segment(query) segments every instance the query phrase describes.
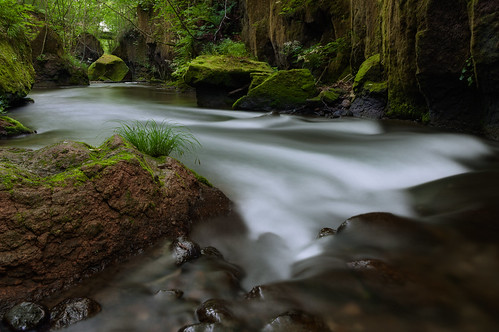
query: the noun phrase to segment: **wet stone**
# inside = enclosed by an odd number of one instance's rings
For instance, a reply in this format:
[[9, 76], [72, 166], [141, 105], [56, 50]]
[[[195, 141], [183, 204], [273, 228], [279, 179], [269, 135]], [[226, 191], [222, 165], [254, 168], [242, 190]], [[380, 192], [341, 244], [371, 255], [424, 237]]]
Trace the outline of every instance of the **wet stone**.
[[335, 235], [337, 231], [331, 228], [322, 228], [319, 233], [318, 236], [318, 238], [322, 238], [328, 236]]
[[13, 331], [44, 331], [48, 330], [49, 316], [48, 310], [44, 306], [29, 302], [24, 302], [15, 306], [6, 313], [3, 320], [6, 325]]
[[59, 329], [67, 327], [73, 324], [91, 317], [94, 316], [101, 311], [101, 306], [94, 300], [87, 298], [69, 298], [58, 304], [50, 311], [51, 325], [53, 329]]
[[209, 257], [213, 257], [217, 258], [224, 259], [224, 257], [220, 251], [214, 247], [210, 246], [201, 249], [201, 255]]
[[196, 310], [196, 314], [200, 322], [207, 323], [218, 323], [231, 324], [234, 320], [234, 316], [228, 308], [228, 304], [226, 301], [219, 299], [211, 299], [206, 301]]
[[217, 323], [201, 323], [199, 324], [195, 324], [184, 327], [179, 330], [179, 332], [232, 332], [236, 331], [231, 327], [225, 326], [223, 324]]
[[181, 265], [189, 261], [199, 258], [201, 255], [201, 251], [200, 246], [196, 243], [184, 237], [181, 237], [175, 240], [174, 240], [171, 246], [172, 253], [174, 258], [177, 265]]
[[155, 298], [162, 298], [170, 300], [175, 300], [180, 299], [183, 297], [184, 293], [182, 290], [176, 289], [172, 289], [170, 290], [162, 290], [158, 291], [155, 295]]
[[301, 311], [293, 310], [280, 315], [274, 319], [261, 330], [263, 332], [294, 332], [313, 331], [317, 331], [326, 332], [330, 330], [324, 322], [319, 318], [310, 314]]

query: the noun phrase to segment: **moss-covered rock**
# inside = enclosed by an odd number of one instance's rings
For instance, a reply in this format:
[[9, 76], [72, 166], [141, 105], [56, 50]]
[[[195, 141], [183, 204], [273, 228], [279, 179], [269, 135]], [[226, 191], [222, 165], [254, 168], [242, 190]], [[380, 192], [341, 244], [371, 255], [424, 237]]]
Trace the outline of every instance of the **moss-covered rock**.
[[184, 77], [185, 83], [196, 88], [197, 102], [199, 106], [204, 107], [230, 108], [237, 99], [246, 94], [251, 83], [257, 76], [260, 78], [265, 77], [273, 73], [273, 69], [266, 63], [245, 58], [226, 56], [216, 56], [204, 55], [196, 58], [189, 65]]
[[252, 73], [273, 73], [272, 69], [267, 63], [253, 60], [246, 58], [240, 58], [228, 56], [218, 56], [204, 55], [196, 58], [190, 63], [184, 77], [185, 83], [193, 87], [212, 86], [223, 88], [235, 89], [250, 83]]
[[362, 91], [366, 82], [379, 82], [383, 81], [383, 76], [382, 78], [383, 71], [381, 63], [381, 58], [380, 54], [375, 54], [364, 61], [361, 65], [355, 77], [353, 85], [353, 89], [356, 94]]
[[0, 111], [18, 103], [29, 93], [34, 82], [35, 73], [31, 61], [31, 50], [26, 39], [21, 38], [14, 40], [8, 40], [0, 33]]
[[0, 137], [10, 137], [22, 135], [27, 134], [31, 134], [35, 132], [22, 124], [18, 121], [7, 116], [0, 116]]
[[187, 234], [195, 222], [208, 218], [228, 214], [231, 202], [217, 189], [205, 185], [188, 169], [172, 158], [155, 159], [141, 153], [119, 136], [113, 136], [102, 145], [95, 148], [83, 143], [66, 141], [34, 151], [11, 148], [0, 148], [0, 239], [0, 290], [0, 316], [4, 309], [22, 301], [37, 300], [100, 270], [110, 263], [121, 261], [164, 238], [173, 239]]
[[296, 108], [304, 105], [309, 98], [313, 97], [317, 94], [317, 90], [315, 86], [315, 80], [309, 70], [305, 69], [292, 69], [294, 70], [279, 71], [264, 80], [261, 84], [256, 86], [250, 90], [247, 95], [241, 98], [234, 103], [233, 108], [237, 109], [261, 111], [278, 110], [286, 110]]
[[90, 80], [97, 81], [110, 81], [119, 82], [123, 80], [129, 72], [129, 68], [122, 59], [116, 56], [108, 54], [104, 54], [88, 68], [88, 75]]
[[336, 88], [330, 88], [321, 91], [318, 96], [308, 99], [308, 102], [319, 105], [324, 104], [331, 106], [337, 103], [343, 99], [341, 98], [344, 93], [345, 92], [340, 89]]

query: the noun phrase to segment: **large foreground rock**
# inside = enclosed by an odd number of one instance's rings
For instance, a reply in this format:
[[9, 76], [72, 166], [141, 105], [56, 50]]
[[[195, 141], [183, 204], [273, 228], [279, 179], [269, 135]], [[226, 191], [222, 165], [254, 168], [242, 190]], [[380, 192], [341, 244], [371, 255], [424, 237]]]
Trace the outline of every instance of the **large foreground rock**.
[[229, 200], [218, 190], [200, 182], [195, 174], [170, 157], [159, 161], [142, 154], [125, 142], [118, 136], [114, 136], [97, 149], [82, 143], [64, 142], [35, 151], [10, 148], [0, 149], [0, 315], [9, 307], [24, 300], [37, 300], [100, 270], [109, 263], [123, 260], [161, 238], [176, 238], [188, 233], [193, 223], [206, 218], [228, 213], [230, 207]]

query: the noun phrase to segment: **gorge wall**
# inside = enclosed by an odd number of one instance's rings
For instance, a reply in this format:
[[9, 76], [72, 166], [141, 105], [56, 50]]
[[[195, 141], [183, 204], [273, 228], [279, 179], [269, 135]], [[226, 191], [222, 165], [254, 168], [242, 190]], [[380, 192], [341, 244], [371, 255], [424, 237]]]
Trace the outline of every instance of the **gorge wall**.
[[334, 75], [351, 65], [352, 74], [356, 74], [362, 63], [372, 55], [380, 54], [382, 69], [378, 82], [387, 81], [385, 116], [397, 118], [421, 120], [434, 125], [480, 133], [499, 140], [499, 33], [499, 0], [327, 0], [298, 2], [290, 0], [241, 0], [241, 7], [244, 13], [242, 37], [254, 56], [278, 66], [286, 66], [283, 49], [287, 43], [297, 41], [306, 47], [319, 42], [325, 43], [347, 37], [351, 44], [348, 55], [341, 55], [331, 61], [329, 75]]

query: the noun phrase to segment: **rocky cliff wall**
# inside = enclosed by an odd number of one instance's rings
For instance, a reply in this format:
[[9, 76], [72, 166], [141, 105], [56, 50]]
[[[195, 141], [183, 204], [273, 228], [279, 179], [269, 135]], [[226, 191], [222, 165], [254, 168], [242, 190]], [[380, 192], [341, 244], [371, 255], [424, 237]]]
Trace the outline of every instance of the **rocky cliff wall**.
[[350, 7], [349, 0], [328, 0], [296, 2], [292, 1], [260, 0], [242, 0], [240, 5], [244, 14], [242, 37], [250, 49], [251, 53], [260, 59], [281, 67], [287, 67], [287, 62], [285, 48], [286, 43], [295, 41], [304, 47], [309, 47], [320, 42], [326, 43], [347, 35], [350, 29]]
[[286, 0], [241, 0], [244, 16], [242, 36], [252, 53], [260, 59], [281, 67], [286, 65], [284, 48], [287, 43], [297, 41], [305, 47], [320, 42], [328, 42], [347, 35], [351, 42], [350, 63], [353, 75], [357, 73], [364, 60], [379, 53], [383, 70], [377, 82], [387, 81], [387, 90], [385, 115], [393, 118], [418, 119], [435, 125], [481, 133], [493, 138], [499, 139], [499, 44], [499, 0], [353, 0], [305, 1], [301, 2]]

